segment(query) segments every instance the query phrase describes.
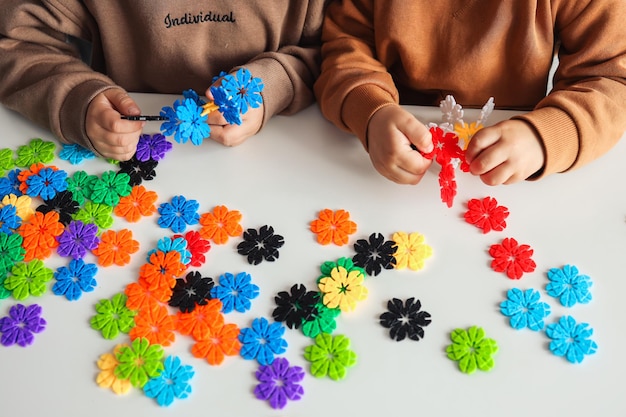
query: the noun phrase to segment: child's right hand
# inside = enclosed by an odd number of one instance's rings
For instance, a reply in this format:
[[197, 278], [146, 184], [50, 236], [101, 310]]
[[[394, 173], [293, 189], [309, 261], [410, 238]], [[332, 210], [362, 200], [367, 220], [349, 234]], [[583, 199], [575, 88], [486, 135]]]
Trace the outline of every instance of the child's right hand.
[[429, 153], [433, 150], [432, 137], [428, 128], [420, 122], [411, 114], [397, 105], [390, 105], [377, 110], [369, 121], [367, 137], [370, 158], [376, 170], [390, 180], [400, 184], [417, 184], [431, 165], [432, 161], [423, 157], [420, 153], [414, 150], [410, 145], [415, 145], [420, 152]]
[[86, 132], [94, 148], [104, 157], [122, 161], [130, 160], [135, 153], [139, 138], [146, 121], [132, 121], [121, 119], [121, 115], [140, 115], [140, 109], [133, 99], [123, 90], [116, 88], [106, 90], [95, 97], [89, 105], [86, 116]]

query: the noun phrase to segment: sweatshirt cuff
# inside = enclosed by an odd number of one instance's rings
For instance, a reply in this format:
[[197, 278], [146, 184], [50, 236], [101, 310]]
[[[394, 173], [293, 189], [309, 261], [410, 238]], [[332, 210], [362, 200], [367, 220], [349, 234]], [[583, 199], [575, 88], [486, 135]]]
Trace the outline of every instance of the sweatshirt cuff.
[[346, 127], [358, 137], [366, 150], [368, 149], [367, 140], [367, 131], [369, 122], [374, 113], [383, 107], [397, 104], [392, 95], [386, 91], [374, 85], [362, 85], [355, 88], [347, 95], [341, 110], [341, 118]]
[[282, 65], [274, 59], [260, 59], [255, 61], [247, 63], [245, 66], [250, 72], [253, 77], [260, 78], [264, 85], [261, 95], [263, 100], [263, 106], [264, 112], [262, 126], [264, 126], [268, 120], [290, 105], [294, 97], [294, 88]]

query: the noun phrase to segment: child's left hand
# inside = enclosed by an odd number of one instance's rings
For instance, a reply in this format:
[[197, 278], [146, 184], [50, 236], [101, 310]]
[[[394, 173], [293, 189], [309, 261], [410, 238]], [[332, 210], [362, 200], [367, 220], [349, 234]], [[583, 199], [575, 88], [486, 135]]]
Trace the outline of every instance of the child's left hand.
[[506, 120], [495, 125], [481, 129], [474, 136], [467, 147], [465, 156], [472, 174], [479, 176], [485, 184], [490, 185], [510, 184], [524, 180], [536, 173], [544, 166], [545, 157], [542, 143], [539, 136], [531, 126], [520, 120]]
[[[219, 111], [214, 111], [208, 114], [208, 122], [211, 129], [209, 138], [226, 146], [235, 146], [239, 145], [249, 138], [257, 133], [260, 129], [263, 121], [264, 109], [263, 102], [258, 108], [249, 108], [247, 112], [241, 116], [242, 121], [241, 125], [229, 124]], [[209, 100], [213, 100], [213, 96], [208, 88], [205, 94]]]

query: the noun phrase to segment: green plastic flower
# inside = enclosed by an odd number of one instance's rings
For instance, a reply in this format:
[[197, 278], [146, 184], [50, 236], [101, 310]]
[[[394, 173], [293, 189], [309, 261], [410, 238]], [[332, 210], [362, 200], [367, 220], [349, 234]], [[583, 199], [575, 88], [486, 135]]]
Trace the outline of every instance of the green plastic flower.
[[108, 229], [114, 223], [113, 212], [113, 207], [103, 204], [87, 201], [81, 209], [74, 214], [73, 218], [84, 223], [88, 223], [95, 224], [102, 232], [102, 229]]
[[324, 306], [320, 301], [315, 307], [317, 313], [313, 313], [311, 319], [302, 323], [302, 331], [304, 335], [311, 338], [315, 338], [321, 333], [332, 333], [337, 327], [336, 318], [341, 314], [341, 310]]
[[84, 204], [86, 199], [90, 197], [92, 193], [93, 184], [100, 179], [95, 175], [90, 175], [83, 171], [76, 171], [72, 177], [68, 177], [66, 181], [68, 185], [67, 189], [72, 192], [73, 197], [76, 202], [80, 205]]
[[7, 173], [7, 172], [15, 167], [15, 164], [13, 150], [8, 148], [0, 149], [0, 176], [4, 177]]
[[467, 330], [461, 329], [456, 329], [450, 333], [450, 337], [453, 343], [447, 346], [446, 350], [448, 358], [458, 362], [458, 366], [461, 371], [468, 374], [474, 373], [477, 369], [484, 371], [489, 371], [495, 364], [492, 356], [499, 350], [496, 341], [485, 337], [485, 332], [481, 327], [473, 326]]
[[5, 276], [13, 267], [16, 263], [21, 262], [24, 258], [25, 250], [22, 246], [23, 240], [22, 236], [16, 233], [9, 235], [3, 232], [0, 232], [0, 276]]
[[351, 340], [343, 335], [332, 336], [326, 333], [320, 333], [315, 339], [315, 344], [305, 348], [304, 358], [311, 363], [310, 373], [314, 376], [320, 378], [327, 376], [334, 380], [339, 380], [344, 378], [347, 373], [347, 369], [355, 365], [357, 357], [356, 353], [349, 349]]
[[136, 311], [131, 310], [126, 307], [127, 296], [123, 293], [118, 293], [110, 299], [102, 299], [96, 305], [95, 309], [97, 314], [91, 318], [90, 324], [93, 329], [100, 331], [103, 337], [107, 339], [114, 339], [120, 332], [127, 333], [136, 325], [134, 319]]
[[18, 147], [17, 152], [17, 158], [14, 164], [20, 167], [29, 167], [34, 164], [40, 163], [47, 164], [54, 160], [56, 154], [54, 154], [56, 146], [53, 142], [45, 141], [40, 138], [35, 138], [29, 142], [29, 144]]
[[42, 296], [47, 290], [47, 283], [53, 279], [53, 271], [45, 266], [43, 262], [39, 259], [35, 259], [30, 262], [16, 264], [11, 270], [11, 275], [7, 276], [4, 282], [5, 288], [12, 292], [13, 297], [17, 300], [23, 300], [31, 296]]
[[141, 388], [152, 378], [158, 377], [164, 368], [163, 360], [164, 352], [161, 346], [157, 344], [152, 344], [145, 338], [138, 338], [133, 341], [131, 346], [125, 346], [120, 349], [116, 356], [119, 363], [115, 370], [115, 374], [118, 378], [129, 380], [134, 387]]
[[119, 202], [121, 197], [128, 196], [131, 192], [132, 188], [130, 184], [130, 176], [124, 172], [117, 173], [111, 170], [103, 173], [101, 178], [93, 184], [91, 198], [92, 201], [96, 203], [102, 203], [114, 208]]
[[2, 274], [1, 276], [0, 274], [0, 300], [8, 298], [11, 294], [11, 291], [7, 290], [5, 286], [4, 287], [4, 282], [6, 279], [6, 275]]
[[345, 269], [349, 273], [353, 271], [358, 271], [361, 275], [365, 276], [366, 273], [364, 269], [355, 265], [352, 259], [347, 257], [342, 257], [335, 262], [327, 261], [322, 264], [320, 268], [322, 275], [319, 276], [317, 280], [318, 284], [321, 279], [322, 279], [330, 276], [334, 268], [341, 267]]

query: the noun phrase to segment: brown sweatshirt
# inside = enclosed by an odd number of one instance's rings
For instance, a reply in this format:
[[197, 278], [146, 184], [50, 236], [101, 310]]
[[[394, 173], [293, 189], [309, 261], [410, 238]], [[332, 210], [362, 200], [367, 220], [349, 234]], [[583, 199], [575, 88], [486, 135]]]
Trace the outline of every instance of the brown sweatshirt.
[[[85, 116], [88, 105], [94, 96], [106, 89], [119, 86], [128, 91], [180, 94], [190, 88], [202, 95], [211, 84], [211, 79], [222, 71], [228, 72], [243, 65], [264, 82], [264, 122], [277, 113], [291, 114], [313, 103], [312, 85], [319, 72], [319, 40], [325, 0], [295, 1], [287, 0], [255, 1], [251, 0], [177, 1], [136, 0], [132, 1], [92, 0], [0, 0], [0, 102], [50, 130], [64, 142], [78, 143], [93, 150], [85, 131]], [[83, 52], [90, 49], [89, 57]]]
[[[337, 126], [358, 136], [365, 146], [367, 125], [374, 111], [391, 103], [437, 105], [449, 93], [464, 107], [481, 106], [493, 95], [497, 107], [531, 111], [518, 117], [533, 126], [542, 138], [546, 155], [543, 175], [560, 172], [583, 165], [605, 153], [618, 141], [626, 129], [626, 0], [345, 0], [329, 5], [323, 31], [322, 72], [315, 86], [315, 92], [324, 115]], [[546, 94], [554, 52], [558, 52], [559, 65], [554, 77], [551, 93]]]

